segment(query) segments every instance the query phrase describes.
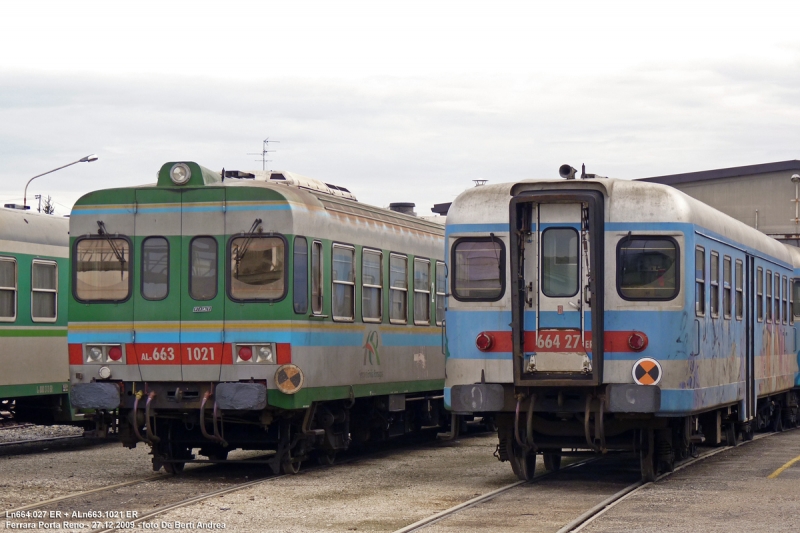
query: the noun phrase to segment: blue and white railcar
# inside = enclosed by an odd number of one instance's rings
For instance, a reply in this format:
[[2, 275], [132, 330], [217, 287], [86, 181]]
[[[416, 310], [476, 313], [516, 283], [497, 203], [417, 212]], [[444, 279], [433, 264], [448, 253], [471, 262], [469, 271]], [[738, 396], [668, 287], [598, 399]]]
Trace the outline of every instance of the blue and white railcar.
[[564, 449], [629, 449], [641, 452], [643, 478], [653, 479], [660, 467], [670, 468], [676, 459], [686, 455], [697, 441], [717, 443], [751, 437], [753, 430], [797, 423], [799, 374], [795, 319], [800, 313], [798, 285], [800, 250], [780, 243], [673, 188], [657, 184], [611, 179], [560, 179], [489, 185], [468, 190], [454, 201], [446, 219], [446, 257], [450, 278], [447, 317], [446, 405], [455, 412], [497, 416], [501, 460], [509, 460], [516, 474], [524, 480], [533, 476], [536, 452], [543, 454], [547, 469], [557, 469]]

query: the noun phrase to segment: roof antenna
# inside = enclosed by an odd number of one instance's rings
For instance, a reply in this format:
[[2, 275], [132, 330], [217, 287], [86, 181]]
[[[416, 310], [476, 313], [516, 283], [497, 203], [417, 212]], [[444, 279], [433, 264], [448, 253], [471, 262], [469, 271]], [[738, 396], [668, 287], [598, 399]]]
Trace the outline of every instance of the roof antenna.
[[262, 141], [262, 151], [259, 153], [249, 153], [246, 155], [260, 155], [262, 163], [262, 171], [266, 170], [265, 166], [267, 162], [272, 162], [266, 159], [266, 154], [270, 152], [275, 152], [275, 150], [269, 150], [268, 146], [270, 142], [275, 143], [280, 143], [280, 141], [270, 141], [268, 136], [266, 139]]
[[580, 179], [587, 179], [587, 176], [585, 172], [585, 164], [586, 163], [582, 164], [581, 175]]

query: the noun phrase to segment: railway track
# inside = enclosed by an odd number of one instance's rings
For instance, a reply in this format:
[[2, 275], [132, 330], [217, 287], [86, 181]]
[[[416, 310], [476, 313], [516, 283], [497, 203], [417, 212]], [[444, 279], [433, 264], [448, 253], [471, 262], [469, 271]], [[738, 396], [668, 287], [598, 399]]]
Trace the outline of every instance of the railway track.
[[[547, 472], [537, 476], [530, 482], [518, 481], [481, 495], [399, 529], [394, 533], [410, 533], [432, 528], [436, 524], [468, 512], [479, 513], [477, 507], [485, 505], [502, 495], [507, 495], [517, 489], [521, 489], [525, 486], [540, 485], [545, 489], [548, 482], [552, 482], [573, 470], [587, 469], [603, 459], [598, 458], [576, 462], [556, 472]], [[637, 479], [620, 487], [619, 482], [615, 488], [606, 492], [610, 496], [586, 510], [557, 530], [557, 533], [576, 533], [619, 503], [650, 484]], [[686, 460], [677, 465], [673, 471], [659, 475], [657, 482], [685, 468], [723, 452], [734, 448], [734, 446], [725, 446], [710, 450], [697, 457]], [[768, 437], [775, 433], [758, 434], [753, 440], [757, 440]], [[554, 531], [543, 524], [539, 524], [542, 531]], [[535, 527], [524, 529], [528, 531], [540, 531]], [[456, 524], [452, 524], [449, 528], [462, 529]], [[580, 502], [576, 501], [572, 507], [580, 507]], [[486, 510], [481, 514], [488, 515], [492, 514]], [[747, 441], [739, 444], [739, 446], [749, 443]], [[482, 527], [487, 527], [484, 523]]]

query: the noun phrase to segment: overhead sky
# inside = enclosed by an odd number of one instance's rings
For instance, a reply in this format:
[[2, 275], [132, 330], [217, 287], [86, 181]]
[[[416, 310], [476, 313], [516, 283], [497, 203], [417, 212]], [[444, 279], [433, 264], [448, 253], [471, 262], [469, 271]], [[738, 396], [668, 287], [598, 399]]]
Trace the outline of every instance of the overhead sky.
[[449, 201], [479, 178], [495, 182], [555, 176], [562, 162], [601, 175], [626, 179], [794, 159], [800, 148], [800, 2], [484, 1], [416, 1], [100, 2], [2, 2], [0, 16], [0, 200], [20, 203], [27, 179], [95, 152], [100, 160], [72, 166], [33, 181], [28, 192], [30, 205], [35, 194], [52, 195], [59, 214], [67, 214], [74, 201], [89, 190], [150, 183], [164, 161], [191, 160], [212, 169], [261, 169], [262, 140], [271, 139], [268, 168], [288, 170], [350, 188], [361, 201], [384, 206], [395, 201], [415, 201], [419, 214], [429, 214], [432, 204]]

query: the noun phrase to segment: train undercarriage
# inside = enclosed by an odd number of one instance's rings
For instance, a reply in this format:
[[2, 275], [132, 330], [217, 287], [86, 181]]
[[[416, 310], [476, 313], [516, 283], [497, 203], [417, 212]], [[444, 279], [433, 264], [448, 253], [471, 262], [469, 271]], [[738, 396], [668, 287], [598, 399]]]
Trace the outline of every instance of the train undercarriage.
[[638, 453], [643, 481], [654, 481], [660, 473], [672, 471], [676, 463], [696, 454], [697, 444], [734, 446], [742, 440], [752, 440], [755, 431], [780, 431], [784, 428], [796, 427], [800, 421], [799, 405], [800, 395], [796, 390], [759, 399], [755, 418], [741, 422], [737, 404], [697, 414], [674, 417], [662, 417], [647, 413], [633, 414], [607, 412], [602, 398], [586, 395], [583, 399], [584, 409], [577, 409], [577, 398], [567, 399], [560, 397], [561, 411], [548, 410], [545, 399], [538, 409], [535, 395], [517, 395], [516, 411], [500, 413], [496, 418], [498, 429], [498, 446], [495, 455], [501, 461], [509, 461], [515, 474], [522, 480], [532, 480], [535, 471], [536, 455], [541, 453], [546, 470], [551, 471], [560, 469], [562, 455], [597, 455], [616, 450]]
[[[304, 409], [287, 410], [269, 406], [260, 410], [224, 410], [218, 408], [209, 385], [189, 397], [164, 393], [171, 388], [168, 384], [161, 384], [145, 394], [146, 387], [140, 386], [140, 392], [127, 397], [117, 412], [106, 412], [97, 418], [98, 429], [102, 432], [115, 429], [122, 444], [133, 449], [140, 441], [151, 445], [154, 471], [164, 468], [168, 473], [180, 473], [187, 462], [217, 462], [226, 460], [229, 451], [237, 449], [273, 451], [262, 460], [250, 461], [265, 463], [275, 473], [297, 473], [303, 460], [315, 459], [322, 464], [332, 464], [337, 453], [356, 445], [376, 442], [437, 427], [448, 436], [459, 427], [452, 424], [453, 416], [444, 409], [442, 395], [437, 393], [395, 395], [316, 402]], [[186, 388], [184, 383], [176, 391]]]

